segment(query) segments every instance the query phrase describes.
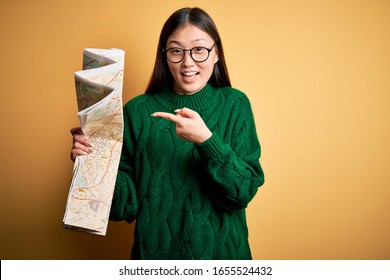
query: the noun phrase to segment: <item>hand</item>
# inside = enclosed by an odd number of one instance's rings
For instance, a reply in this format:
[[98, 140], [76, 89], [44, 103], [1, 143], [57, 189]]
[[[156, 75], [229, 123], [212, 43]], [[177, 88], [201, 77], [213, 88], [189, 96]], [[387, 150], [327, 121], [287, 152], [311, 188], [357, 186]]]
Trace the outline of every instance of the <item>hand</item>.
[[70, 155], [72, 161], [75, 161], [76, 156], [79, 155], [86, 155], [92, 152], [91, 146], [88, 139], [85, 136], [82, 131], [80, 127], [75, 127], [70, 130], [70, 132], [73, 136], [73, 142], [72, 149]]
[[192, 142], [196, 144], [200, 144], [208, 139], [212, 136], [212, 132], [208, 128], [201, 117], [198, 113], [190, 109], [186, 108], [182, 108], [175, 111], [176, 115], [170, 113], [162, 112], [155, 112], [151, 116], [164, 118], [175, 123], [176, 123], [176, 132], [179, 138], [185, 140]]

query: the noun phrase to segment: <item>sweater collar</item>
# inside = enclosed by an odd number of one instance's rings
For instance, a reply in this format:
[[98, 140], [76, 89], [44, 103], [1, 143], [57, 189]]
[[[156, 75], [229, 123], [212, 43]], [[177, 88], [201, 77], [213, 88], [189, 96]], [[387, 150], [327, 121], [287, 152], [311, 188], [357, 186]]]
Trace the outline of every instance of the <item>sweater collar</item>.
[[216, 96], [215, 90], [211, 85], [207, 83], [204, 88], [197, 92], [193, 94], [189, 95], [179, 95], [174, 92], [169, 88], [165, 89], [159, 93], [152, 95], [155, 100], [160, 104], [169, 110], [172, 111], [186, 107], [199, 112], [200, 111], [204, 110], [210, 106], [214, 101]]

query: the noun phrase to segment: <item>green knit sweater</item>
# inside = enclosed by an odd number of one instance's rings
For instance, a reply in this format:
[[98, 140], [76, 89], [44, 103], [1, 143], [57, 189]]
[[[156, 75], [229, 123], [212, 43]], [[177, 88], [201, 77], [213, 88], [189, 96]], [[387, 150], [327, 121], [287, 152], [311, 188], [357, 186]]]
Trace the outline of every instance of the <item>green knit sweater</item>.
[[[250, 103], [244, 93], [230, 87], [214, 88], [208, 84], [199, 92], [188, 96], [178, 95], [169, 89], [156, 94], [143, 94], [129, 101], [124, 108], [124, 142], [110, 216], [111, 220], [136, 221], [132, 259], [251, 259], [245, 209], [264, 181], [263, 171], [259, 163], [260, 148]], [[197, 111], [213, 134], [208, 140], [198, 145], [178, 138], [175, 131], [175, 124], [165, 119], [152, 117], [151, 114], [158, 111], [172, 112], [184, 107]]]

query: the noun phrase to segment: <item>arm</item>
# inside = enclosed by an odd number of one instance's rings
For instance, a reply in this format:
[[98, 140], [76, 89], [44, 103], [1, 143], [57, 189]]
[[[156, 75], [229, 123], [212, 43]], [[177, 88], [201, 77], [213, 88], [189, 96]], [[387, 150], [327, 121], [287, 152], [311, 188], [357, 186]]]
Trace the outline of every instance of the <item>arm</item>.
[[209, 175], [214, 183], [209, 191], [212, 201], [220, 208], [226, 211], [244, 209], [255, 195], [258, 189], [264, 182], [264, 174], [259, 162], [261, 150], [256, 133], [253, 117], [248, 116], [246, 121], [242, 125], [241, 129], [235, 134], [235, 138], [231, 144], [225, 143], [215, 134], [210, 138], [196, 147]]
[[249, 101], [245, 98], [242, 104], [237, 104], [234, 120], [236, 130], [233, 133], [229, 143], [224, 143], [218, 135], [211, 133], [198, 113], [186, 108], [181, 109], [176, 115], [162, 112], [155, 112], [152, 116], [164, 118], [176, 123], [176, 132], [181, 139], [193, 142], [211, 179], [211, 185], [208, 191], [213, 202], [220, 208], [226, 211], [235, 210], [245, 208], [257, 192], [258, 187], [264, 183], [264, 175], [261, 167], [259, 161], [261, 150], [256, 131], [253, 115]]

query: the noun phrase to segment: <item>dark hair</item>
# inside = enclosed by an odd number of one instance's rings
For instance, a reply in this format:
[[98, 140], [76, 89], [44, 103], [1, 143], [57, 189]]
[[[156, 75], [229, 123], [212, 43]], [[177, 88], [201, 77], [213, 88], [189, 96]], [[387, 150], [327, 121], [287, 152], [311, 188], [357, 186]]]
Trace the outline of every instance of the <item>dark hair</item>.
[[159, 40], [154, 68], [146, 92], [151, 93], [155, 93], [160, 91], [166, 87], [171, 87], [173, 83], [173, 77], [169, 69], [163, 50], [166, 46], [167, 41], [169, 36], [179, 28], [184, 26], [186, 24], [192, 24], [208, 34], [214, 39], [218, 54], [218, 62], [214, 64], [214, 68], [209, 83], [214, 86], [217, 87], [231, 86], [230, 80], [226, 66], [222, 44], [220, 36], [216, 26], [211, 17], [203, 10], [199, 8], [183, 8], [178, 10], [171, 15], [165, 23], [162, 29]]

